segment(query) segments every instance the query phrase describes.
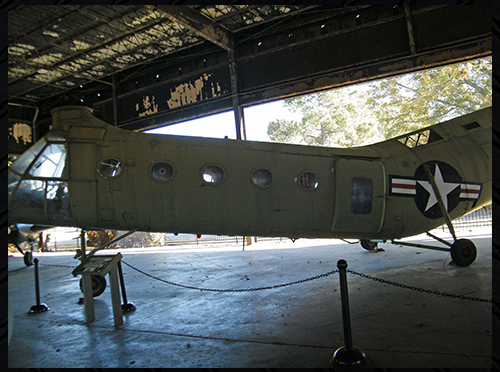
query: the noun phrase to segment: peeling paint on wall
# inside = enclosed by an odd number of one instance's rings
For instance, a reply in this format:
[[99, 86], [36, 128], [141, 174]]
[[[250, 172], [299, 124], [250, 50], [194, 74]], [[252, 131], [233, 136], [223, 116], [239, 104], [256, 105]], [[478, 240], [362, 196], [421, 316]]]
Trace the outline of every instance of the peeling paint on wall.
[[[211, 71], [206, 71], [197, 75], [186, 76], [183, 80], [174, 79], [176, 80], [158, 83], [153, 86], [146, 87], [132, 94], [128, 94], [119, 98], [119, 122], [133, 121], [138, 120], [146, 120], [153, 117], [164, 115], [170, 115], [170, 111], [178, 111], [179, 108], [187, 108], [190, 116], [192, 114], [191, 107], [195, 106], [194, 111], [197, 115], [199, 109], [201, 117], [206, 110], [214, 110], [214, 107], [218, 108], [220, 103], [220, 99], [227, 96], [231, 92], [229, 75], [227, 68], [222, 68]], [[112, 117], [111, 105], [107, 105], [106, 112], [107, 117]], [[202, 106], [207, 103], [208, 108]], [[182, 116], [183, 114], [172, 113], [178, 115]]]
[[19, 143], [21, 139], [22, 140], [24, 145], [26, 145], [32, 142], [32, 129], [29, 125], [22, 123], [16, 123], [11, 127], [13, 128], [9, 128], [9, 133], [16, 141], [16, 143]]
[[[202, 90], [205, 86], [205, 82], [213, 75], [207, 73], [192, 82], [180, 84], [174, 90], [170, 89], [171, 98], [167, 102], [168, 106], [170, 109], [194, 103], [201, 101], [203, 98], [202, 94]], [[217, 82], [216, 87], [212, 84], [212, 90], [213, 96], [217, 96], [222, 90]]]
[[158, 112], [158, 106], [155, 101], [155, 97], [153, 94], [150, 99], [150, 96], [144, 96], [143, 98], [142, 105], [138, 103], [136, 105], [136, 111], [138, 111], [138, 113], [139, 117], [143, 117], [145, 116], [154, 114]]

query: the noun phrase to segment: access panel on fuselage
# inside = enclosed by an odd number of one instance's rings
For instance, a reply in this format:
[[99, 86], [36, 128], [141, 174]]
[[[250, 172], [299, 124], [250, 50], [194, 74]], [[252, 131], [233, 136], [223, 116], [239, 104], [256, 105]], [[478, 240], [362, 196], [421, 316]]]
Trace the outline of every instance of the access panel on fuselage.
[[386, 193], [385, 170], [383, 164], [377, 161], [353, 159], [338, 159], [335, 163], [334, 171], [336, 187], [335, 188], [335, 202], [333, 223], [332, 230], [336, 233], [345, 233], [352, 237], [366, 238], [375, 237], [378, 232], [380, 232], [385, 212], [385, 201]]

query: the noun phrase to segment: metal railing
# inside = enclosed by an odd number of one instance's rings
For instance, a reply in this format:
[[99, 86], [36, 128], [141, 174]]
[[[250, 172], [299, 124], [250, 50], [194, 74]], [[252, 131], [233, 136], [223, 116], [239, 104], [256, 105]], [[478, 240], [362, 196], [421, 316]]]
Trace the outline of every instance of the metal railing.
[[[492, 206], [491, 204], [476, 211], [466, 215], [458, 219], [453, 221], [453, 227], [456, 232], [463, 232], [465, 231], [469, 232], [480, 229], [492, 228]], [[440, 232], [449, 233], [449, 230], [446, 224], [432, 230], [436, 232]]]

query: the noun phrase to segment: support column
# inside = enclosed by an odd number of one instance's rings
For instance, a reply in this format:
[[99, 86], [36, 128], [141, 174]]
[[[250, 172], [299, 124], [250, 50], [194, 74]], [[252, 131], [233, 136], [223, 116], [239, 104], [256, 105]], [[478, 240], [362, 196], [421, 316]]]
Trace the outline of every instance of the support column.
[[112, 74], [112, 97], [113, 117], [113, 124], [114, 126], [118, 126], [118, 118], [117, 99], [117, 93], [116, 84], [117, 86], [116, 79], [116, 74]]
[[234, 48], [228, 51], [229, 63], [229, 71], [230, 77], [233, 108], [235, 116], [236, 131], [237, 139], [241, 140], [242, 139], [246, 140], [246, 133], [244, 119], [243, 111], [241, 107], [239, 102], [238, 91], [238, 78], [236, 66], [236, 53]]
[[409, 42], [410, 49], [411, 55], [416, 55], [417, 52], [413, 27], [413, 23], [411, 17], [410, 6], [405, 5], [404, 8], [405, 19], [407, 27]]

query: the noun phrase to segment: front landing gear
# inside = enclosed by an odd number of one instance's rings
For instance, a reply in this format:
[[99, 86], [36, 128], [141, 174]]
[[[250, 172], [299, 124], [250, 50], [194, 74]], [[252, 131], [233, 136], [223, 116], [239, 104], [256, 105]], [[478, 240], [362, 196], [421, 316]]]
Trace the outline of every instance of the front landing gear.
[[378, 246], [378, 242], [376, 241], [361, 239], [360, 242], [361, 246], [365, 249], [370, 251], [375, 250], [377, 250]]
[[27, 251], [23, 253], [23, 259], [24, 263], [26, 266], [30, 266], [33, 265], [33, 255], [32, 251]]
[[[99, 275], [91, 275], [92, 285], [92, 291], [93, 297], [97, 297], [99, 296], [105, 291], [106, 287], [106, 279], [103, 277]], [[83, 285], [83, 277], [80, 281], [80, 289], [82, 293], [84, 292]]]

